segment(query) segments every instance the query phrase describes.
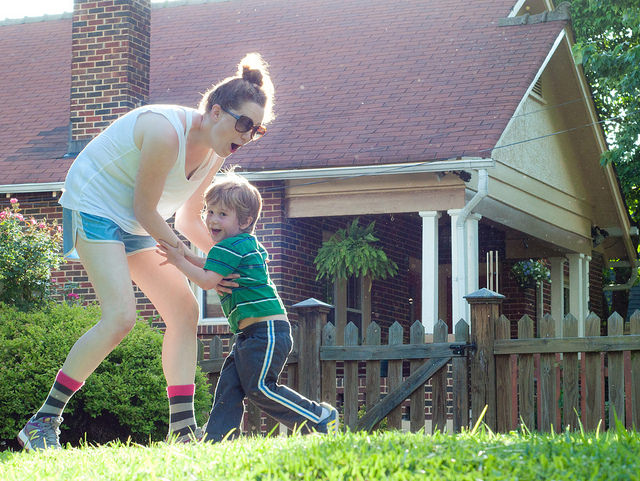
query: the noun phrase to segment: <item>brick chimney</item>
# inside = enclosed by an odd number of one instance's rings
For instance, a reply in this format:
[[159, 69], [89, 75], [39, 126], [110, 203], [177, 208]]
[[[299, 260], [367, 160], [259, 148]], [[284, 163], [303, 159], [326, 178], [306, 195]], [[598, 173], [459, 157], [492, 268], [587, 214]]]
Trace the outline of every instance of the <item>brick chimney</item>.
[[150, 0], [75, 0], [72, 27], [72, 74], [70, 113], [71, 127], [68, 154], [76, 154], [95, 136], [119, 116], [134, 108], [147, 103], [149, 94], [150, 44]]

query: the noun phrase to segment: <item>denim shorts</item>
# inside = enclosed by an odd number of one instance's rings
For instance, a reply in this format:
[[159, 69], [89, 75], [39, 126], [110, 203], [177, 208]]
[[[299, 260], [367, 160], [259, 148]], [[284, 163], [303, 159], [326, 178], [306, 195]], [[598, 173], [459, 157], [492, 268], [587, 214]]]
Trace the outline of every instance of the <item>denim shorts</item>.
[[103, 243], [119, 243], [123, 245], [128, 256], [141, 251], [155, 248], [157, 243], [153, 237], [130, 234], [123, 229], [110, 219], [73, 210], [63, 208], [63, 254], [66, 259], [79, 259], [75, 248], [76, 236], [81, 236], [86, 242]]

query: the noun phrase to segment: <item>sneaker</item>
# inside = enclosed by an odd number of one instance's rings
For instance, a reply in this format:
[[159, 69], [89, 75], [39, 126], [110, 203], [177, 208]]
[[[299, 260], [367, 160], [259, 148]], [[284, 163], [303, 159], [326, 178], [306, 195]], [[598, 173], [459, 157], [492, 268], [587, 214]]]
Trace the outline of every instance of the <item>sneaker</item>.
[[44, 417], [36, 419], [32, 417], [18, 435], [18, 441], [23, 448], [29, 451], [33, 450], [56, 449], [60, 449], [61, 447], [59, 440], [60, 431], [59, 427], [63, 420], [63, 417]]
[[330, 414], [316, 425], [315, 430], [320, 433], [330, 434], [335, 435], [338, 433], [339, 425], [339, 416], [338, 412], [334, 407], [327, 403], [324, 402], [319, 405], [329, 410]]
[[190, 432], [182, 435], [178, 435], [173, 433], [168, 434], [165, 442], [168, 443], [184, 444], [193, 443], [198, 443], [202, 441], [205, 435], [205, 431], [201, 428], [196, 428], [194, 432]]

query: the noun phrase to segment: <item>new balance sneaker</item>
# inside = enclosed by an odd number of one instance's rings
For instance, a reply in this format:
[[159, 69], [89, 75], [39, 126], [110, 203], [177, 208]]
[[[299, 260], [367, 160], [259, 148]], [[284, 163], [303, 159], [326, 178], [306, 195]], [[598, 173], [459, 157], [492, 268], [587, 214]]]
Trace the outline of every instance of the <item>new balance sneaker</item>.
[[63, 420], [63, 417], [46, 417], [35, 419], [32, 417], [18, 434], [18, 441], [23, 448], [27, 450], [61, 449], [59, 439], [60, 431], [59, 427]]
[[338, 412], [334, 407], [327, 403], [324, 402], [319, 405], [329, 410], [330, 414], [316, 425], [315, 430], [320, 433], [335, 435], [338, 433], [339, 425], [339, 416]]
[[201, 428], [196, 428], [194, 432], [189, 432], [182, 435], [178, 435], [174, 433], [169, 433], [166, 439], [166, 443], [174, 443], [181, 444], [194, 443], [198, 443], [202, 441], [205, 435], [205, 431]]

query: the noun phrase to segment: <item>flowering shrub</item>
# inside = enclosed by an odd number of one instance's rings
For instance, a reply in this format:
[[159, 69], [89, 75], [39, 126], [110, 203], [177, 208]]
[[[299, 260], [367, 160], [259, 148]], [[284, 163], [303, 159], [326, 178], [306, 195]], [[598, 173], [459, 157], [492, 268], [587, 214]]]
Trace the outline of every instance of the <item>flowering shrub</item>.
[[537, 282], [550, 282], [550, 272], [547, 266], [543, 263], [532, 259], [525, 260], [516, 262], [511, 269], [511, 273], [521, 287], [526, 287], [535, 286]]
[[[70, 305], [76, 304], [81, 305], [84, 303], [84, 297], [77, 293], [72, 291], [80, 287], [78, 282], [73, 282], [65, 282], [61, 289], [58, 289], [57, 293], [60, 297], [62, 301]], [[55, 279], [52, 280], [55, 282]]]
[[51, 288], [51, 270], [58, 268], [63, 259], [59, 252], [59, 245], [62, 234], [61, 229], [54, 220], [50, 225], [46, 220], [27, 219], [22, 215], [18, 200], [12, 197], [9, 207], [0, 212], [0, 301], [12, 304], [21, 309], [28, 310], [41, 304], [48, 298]]

